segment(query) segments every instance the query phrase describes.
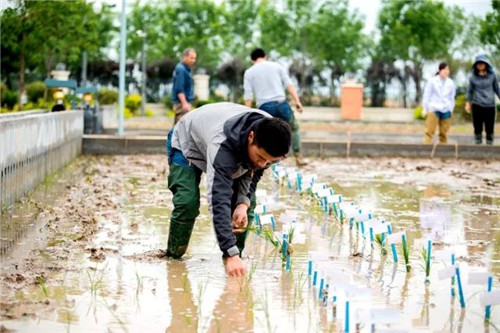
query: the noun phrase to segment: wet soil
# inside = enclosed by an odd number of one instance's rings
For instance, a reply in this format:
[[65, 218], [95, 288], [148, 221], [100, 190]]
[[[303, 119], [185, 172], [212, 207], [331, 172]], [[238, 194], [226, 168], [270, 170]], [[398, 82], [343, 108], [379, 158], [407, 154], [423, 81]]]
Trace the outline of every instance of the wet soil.
[[[46, 188], [33, 194], [2, 215], [2, 225], [14, 219], [26, 220], [35, 230], [18, 238], [14, 244], [2, 239], [2, 244], [10, 244], [2, 256], [0, 318], [4, 330], [33, 331], [170, 331], [251, 332], [255, 331], [278, 332], [337, 331], [342, 328], [341, 322], [333, 320], [331, 311], [319, 305], [307, 276], [308, 250], [326, 250], [340, 271], [351, 273], [355, 282], [372, 287], [373, 297], [372, 305], [396, 307], [402, 311], [401, 324], [382, 327], [427, 330], [467, 330], [482, 325], [482, 311], [475, 296], [482, 288], [471, 287], [467, 292], [469, 311], [464, 313], [449, 299], [449, 285], [436, 280], [426, 287], [418, 253], [412, 253], [413, 273], [406, 274], [402, 265], [398, 266], [364, 243], [355, 233], [322, 212], [313, 200], [299, 195], [266, 175], [261, 184], [286, 209], [299, 209], [301, 219], [307, 226], [307, 244], [294, 246], [292, 272], [283, 272], [279, 253], [269, 243], [253, 234], [249, 237], [244, 257], [250, 273], [245, 279], [228, 279], [225, 275], [206, 206], [206, 195], [202, 188], [202, 207], [187, 255], [182, 261], [165, 260], [162, 250], [166, 247], [169, 214], [172, 208], [171, 195], [166, 184], [167, 163], [164, 156], [138, 155], [137, 156], [83, 157], [74, 162], [71, 170], [53, 182], [60, 184], [53, 194]], [[312, 161], [302, 172], [318, 174], [318, 179], [334, 187], [336, 192], [392, 222], [395, 228], [406, 230], [411, 241], [432, 236], [436, 249], [454, 249], [465, 273], [476, 270], [493, 272], [496, 287], [500, 280], [500, 162], [387, 158], [383, 159], [338, 159]], [[445, 265], [436, 260], [434, 272]], [[491, 318], [500, 318], [495, 307]]]

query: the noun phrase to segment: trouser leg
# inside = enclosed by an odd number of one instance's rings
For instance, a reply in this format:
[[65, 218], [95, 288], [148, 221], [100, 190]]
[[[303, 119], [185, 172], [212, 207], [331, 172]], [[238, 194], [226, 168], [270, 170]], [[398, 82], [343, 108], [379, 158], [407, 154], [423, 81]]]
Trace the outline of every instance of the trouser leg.
[[187, 249], [189, 242], [196, 217], [199, 215], [200, 200], [199, 183], [200, 183], [201, 171], [195, 168], [188, 168], [171, 163], [168, 179], [168, 184], [169, 188], [173, 194], [173, 200], [174, 208], [171, 215], [168, 240], [167, 256], [175, 258], [179, 258], [183, 256]]
[[292, 149], [294, 153], [295, 154], [299, 154], [301, 149], [300, 132], [300, 130], [298, 122], [293, 111], [292, 110], [291, 117], [291, 118], [289, 123], [291, 128], [292, 134]]
[[490, 145], [493, 144], [494, 138], [494, 127], [496, 119], [496, 112], [495, 107], [492, 107], [488, 108], [484, 108], [484, 118], [486, 137], [486, 143]]
[[186, 114], [186, 113], [190, 111], [186, 109], [180, 104], [174, 104], [173, 107], [175, 115], [174, 121], [174, 125], [180, 120], [182, 116]]
[[435, 114], [434, 112], [430, 112], [427, 114], [426, 121], [426, 128], [424, 142], [425, 144], [429, 144], [431, 143], [438, 123], [439, 119]]
[[474, 130], [475, 142], [477, 144], [481, 144], [482, 142], [482, 135], [484, 119], [483, 110], [481, 106], [474, 104], [472, 104], [472, 117]]
[[449, 119], [440, 119], [439, 122], [439, 139], [440, 143], [446, 143], [448, 142], [447, 137], [447, 133], [448, 133], [451, 126], [451, 118], [447, 118]]

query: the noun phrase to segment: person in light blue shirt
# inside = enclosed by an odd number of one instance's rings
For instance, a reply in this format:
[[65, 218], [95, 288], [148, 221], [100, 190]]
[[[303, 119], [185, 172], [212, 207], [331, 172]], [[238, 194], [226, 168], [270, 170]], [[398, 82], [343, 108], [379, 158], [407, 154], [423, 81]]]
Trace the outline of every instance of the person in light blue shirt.
[[176, 65], [173, 75], [172, 98], [173, 108], [175, 113], [174, 126], [182, 116], [191, 110], [194, 99], [194, 91], [193, 82], [191, 74], [191, 67], [196, 63], [196, 51], [192, 48], [187, 48], [182, 54], [182, 61]]
[[454, 109], [455, 101], [455, 96], [456, 90], [453, 81], [449, 78], [450, 70], [448, 64], [443, 62], [439, 64], [437, 74], [427, 82], [424, 92], [423, 101], [423, 109], [422, 113], [426, 118], [426, 128], [424, 142], [426, 144], [431, 144], [437, 126], [439, 125], [439, 143], [447, 143], [447, 134], [451, 126], [451, 116]]

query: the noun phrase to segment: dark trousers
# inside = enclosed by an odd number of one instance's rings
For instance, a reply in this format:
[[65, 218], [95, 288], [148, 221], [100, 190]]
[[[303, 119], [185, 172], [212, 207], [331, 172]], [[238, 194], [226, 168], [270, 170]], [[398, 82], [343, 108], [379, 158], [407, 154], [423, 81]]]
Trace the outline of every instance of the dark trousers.
[[262, 104], [259, 109], [264, 111], [270, 114], [271, 116], [283, 119], [285, 121], [290, 125], [292, 133], [292, 149], [295, 154], [300, 153], [300, 131], [298, 123], [295, 117], [294, 113], [291, 108], [287, 101], [273, 101]]
[[487, 143], [493, 143], [494, 135], [494, 128], [496, 117], [496, 113], [495, 106], [488, 107], [484, 107], [476, 104], [472, 104], [472, 116], [476, 143], [482, 143], [482, 133], [484, 128], [486, 135], [486, 139]]

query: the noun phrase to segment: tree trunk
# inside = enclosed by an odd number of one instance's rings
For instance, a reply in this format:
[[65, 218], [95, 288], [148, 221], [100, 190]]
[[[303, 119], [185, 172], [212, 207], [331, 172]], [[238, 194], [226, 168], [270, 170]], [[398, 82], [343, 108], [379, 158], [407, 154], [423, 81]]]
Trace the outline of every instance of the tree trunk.
[[[22, 46], [21, 49], [19, 57], [19, 84], [18, 105], [18, 111], [22, 111], [23, 107], [22, 102], [22, 97], [24, 93], [25, 89], [25, 60], [24, 49]], [[24, 34], [21, 42], [22, 44], [24, 39]]]
[[422, 65], [419, 63], [415, 63], [414, 68], [413, 74], [413, 78], [415, 85], [416, 89], [415, 104], [417, 105], [420, 103], [422, 96], [421, 81], [422, 83], [422, 74], [423, 70], [422, 69]]

